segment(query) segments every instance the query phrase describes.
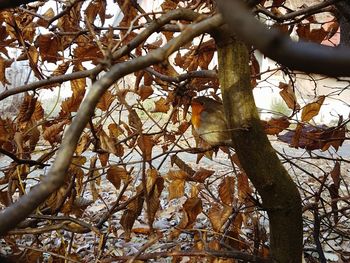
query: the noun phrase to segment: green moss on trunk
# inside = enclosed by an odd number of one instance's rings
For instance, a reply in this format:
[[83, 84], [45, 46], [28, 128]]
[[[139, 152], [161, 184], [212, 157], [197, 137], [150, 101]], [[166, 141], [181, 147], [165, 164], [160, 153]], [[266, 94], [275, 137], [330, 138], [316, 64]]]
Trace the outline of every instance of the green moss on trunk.
[[219, 72], [219, 77], [223, 98], [225, 114], [232, 129], [231, 134], [236, 152], [243, 168], [262, 198], [263, 206], [268, 213], [270, 224], [271, 255], [274, 262], [301, 262], [302, 250], [302, 218], [301, 199], [298, 191], [294, 183], [278, 158], [267, 137], [261, 125], [257, 109], [254, 100], [251, 88], [250, 80], [249, 53], [247, 47], [241, 42], [228, 37], [227, 32], [220, 30], [214, 34], [218, 48]]

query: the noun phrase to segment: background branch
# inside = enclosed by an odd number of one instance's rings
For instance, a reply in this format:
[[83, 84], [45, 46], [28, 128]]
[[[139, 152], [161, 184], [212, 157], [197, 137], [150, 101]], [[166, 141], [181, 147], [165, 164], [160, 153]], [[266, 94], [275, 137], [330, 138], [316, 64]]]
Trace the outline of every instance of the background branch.
[[288, 37], [273, 29], [269, 29], [264, 25], [257, 21], [239, 0], [232, 0], [228, 1], [218, 0], [219, 9], [222, 13], [226, 23], [229, 25], [229, 30], [241, 39], [248, 44], [252, 45], [258, 49], [265, 55], [283, 65], [295, 70], [299, 70], [310, 73], [318, 73], [333, 76], [350, 76], [350, 50], [346, 48], [334, 48], [304, 41], [294, 42]]

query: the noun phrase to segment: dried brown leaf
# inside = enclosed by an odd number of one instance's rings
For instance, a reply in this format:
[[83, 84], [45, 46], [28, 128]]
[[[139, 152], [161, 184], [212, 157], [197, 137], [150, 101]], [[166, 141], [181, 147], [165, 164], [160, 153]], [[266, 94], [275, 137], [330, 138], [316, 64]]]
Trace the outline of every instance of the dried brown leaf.
[[43, 138], [49, 142], [52, 146], [55, 143], [59, 143], [61, 140], [61, 133], [63, 130], [63, 129], [67, 122], [66, 120], [65, 120], [58, 123], [52, 125], [46, 128], [45, 129], [43, 133]]
[[317, 116], [323, 103], [325, 99], [325, 96], [319, 96], [316, 100], [304, 106], [302, 112], [301, 119], [303, 122], [307, 122], [311, 120], [313, 117]]
[[62, 48], [59, 37], [55, 35], [50, 33], [51, 34], [43, 34], [38, 36], [35, 42], [36, 46], [39, 48], [39, 52], [43, 62], [46, 61], [50, 63], [56, 63], [62, 57], [57, 53], [62, 50]]
[[168, 194], [169, 192], [168, 199], [169, 201], [173, 199], [180, 198], [183, 196], [184, 196], [185, 182], [185, 180], [179, 179], [173, 179], [175, 180], [171, 180], [168, 187]]
[[152, 87], [150, 86], [142, 85], [138, 90], [138, 94], [140, 97], [142, 101], [143, 101], [153, 94], [153, 92], [154, 92]]
[[196, 171], [194, 175], [193, 175], [191, 179], [195, 181], [200, 183], [204, 183], [205, 180], [209, 177], [215, 173], [216, 172], [212, 170], [208, 170], [206, 169], [201, 167], [198, 171]]
[[235, 186], [235, 178], [232, 176], [225, 176], [220, 183], [218, 191], [219, 192], [219, 196], [222, 202], [226, 205], [232, 205], [234, 200]]
[[142, 134], [137, 141], [137, 145], [138, 145], [143, 154], [143, 158], [147, 161], [150, 161], [152, 158], [152, 151], [153, 147], [155, 144], [155, 142], [152, 135], [148, 135]]
[[289, 108], [293, 110], [298, 110], [300, 109], [300, 105], [298, 103], [293, 89], [291, 85], [289, 84], [284, 83], [280, 82], [279, 84], [279, 88], [281, 89], [280, 93], [279, 93], [282, 98], [286, 103]]
[[109, 90], [107, 90], [100, 99], [96, 107], [102, 110], [103, 111], [107, 111], [112, 103], [114, 101], [115, 97]]
[[192, 197], [187, 199], [183, 206], [183, 216], [181, 220], [177, 226], [181, 229], [185, 229], [190, 227], [194, 224], [197, 217], [202, 211], [203, 209], [202, 204], [202, 200], [196, 197]]
[[129, 174], [125, 168], [121, 166], [116, 165], [112, 165], [107, 171], [107, 175], [106, 176], [107, 180], [111, 182], [118, 191], [120, 187], [122, 180], [126, 182], [129, 178]]
[[166, 113], [170, 110], [170, 106], [166, 99], [162, 97], [163, 98], [161, 98], [157, 101], [155, 103], [155, 109], [151, 112], [159, 112]]
[[271, 135], [277, 135], [284, 130], [289, 127], [290, 123], [287, 117], [282, 117], [280, 118], [271, 118], [270, 120], [266, 121], [261, 121], [264, 128], [266, 134]]
[[221, 206], [217, 204], [213, 204], [208, 213], [208, 216], [211, 223], [214, 231], [216, 232], [220, 232], [222, 228], [231, 215], [233, 210], [233, 209], [231, 206], [225, 205], [222, 207]]

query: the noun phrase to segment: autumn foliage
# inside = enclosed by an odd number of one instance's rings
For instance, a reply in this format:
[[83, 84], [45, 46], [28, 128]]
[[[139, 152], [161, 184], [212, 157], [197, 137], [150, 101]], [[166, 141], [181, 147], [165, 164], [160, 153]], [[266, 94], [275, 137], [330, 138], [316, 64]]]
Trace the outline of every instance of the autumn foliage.
[[[250, 183], [233, 149], [225, 147], [211, 147], [190, 128], [191, 99], [199, 95], [206, 95], [220, 101], [220, 87], [217, 75], [216, 44], [210, 34], [214, 28], [204, 24], [216, 15], [215, 4], [211, 1], [185, 1], [171, 0], [159, 1], [160, 6], [121, 0], [57, 1], [35, 2], [0, 11], [0, 81], [3, 87], [0, 98], [4, 103], [14, 96], [21, 96], [21, 102], [14, 113], [8, 114], [4, 111], [0, 119], [0, 150], [2, 154], [0, 202], [4, 210], [46, 179], [72, 123], [80, 121], [78, 113], [84, 100], [89, 104], [90, 95], [97, 91], [97, 83], [108, 83], [108, 88], [98, 100], [73, 150], [69, 166], [64, 172], [64, 182], [23, 221], [4, 236], [2, 253], [15, 261], [25, 258], [24, 262], [40, 262], [45, 259], [51, 262], [86, 262], [93, 259], [102, 262], [144, 260], [171, 257], [174, 263], [186, 257], [191, 263], [205, 257], [210, 262], [229, 262], [266, 260], [269, 255], [269, 242], [265, 211], [261, 211], [260, 197]], [[302, 193], [307, 232], [306, 245], [321, 242], [312, 238], [311, 221], [318, 222], [318, 232], [339, 234], [337, 227], [344, 228], [349, 206], [344, 190], [348, 186], [342, 174], [342, 165], [348, 162], [336, 154], [346, 139], [348, 116], [338, 116], [336, 123], [317, 123], [315, 119], [331, 94], [316, 94], [311, 98], [301, 97], [297, 80], [308, 76], [287, 69], [273, 63], [265, 72], [261, 70], [253, 49], [251, 55], [251, 84], [256, 88], [272, 74], [282, 75], [294, 81], [282, 81], [277, 84], [281, 101], [290, 111], [290, 115], [271, 114], [261, 122], [267, 135], [291, 151], [298, 148], [299, 157], [280, 152], [281, 158], [292, 174]], [[331, 13], [328, 23], [309, 13], [284, 21], [286, 1], [261, 1], [255, 11], [273, 22], [271, 26], [285, 33], [318, 43], [332, 40], [339, 27], [336, 17]], [[30, 69], [33, 78], [19, 86], [12, 86], [7, 73], [14, 62]], [[122, 76], [110, 84], [106, 74], [119, 64]], [[324, 159], [328, 167], [318, 169], [314, 159], [322, 159], [328, 150], [332, 150], [333, 155]], [[310, 190], [296, 177], [301, 170], [311, 184]], [[41, 97], [43, 91], [52, 93], [54, 104]], [[180, 40], [189, 33], [194, 32], [193, 39]], [[145, 57], [157, 63], [142, 64]], [[67, 95], [60, 97], [56, 96], [61, 89]], [[195, 28], [200, 22], [204, 29]], [[159, 63], [157, 56], [165, 56]], [[340, 251], [337, 256], [346, 258]], [[179, 40], [187, 42], [178, 46]]]

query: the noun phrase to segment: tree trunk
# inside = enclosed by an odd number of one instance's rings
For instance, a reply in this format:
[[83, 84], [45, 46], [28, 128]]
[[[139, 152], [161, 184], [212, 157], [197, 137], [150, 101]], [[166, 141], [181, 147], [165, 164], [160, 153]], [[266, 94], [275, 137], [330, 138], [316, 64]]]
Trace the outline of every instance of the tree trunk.
[[346, 1], [341, 1], [336, 3], [335, 3], [338, 13], [340, 28], [340, 46], [346, 47], [350, 47], [350, 3]]
[[218, 47], [219, 77], [222, 92], [225, 114], [231, 128], [231, 135], [237, 155], [245, 172], [261, 196], [264, 208], [268, 213], [270, 225], [270, 254], [273, 262], [296, 262], [300, 263], [302, 260], [302, 218], [301, 199], [295, 184], [281, 163], [269, 141], [261, 125], [257, 109], [255, 104], [250, 82], [249, 53], [247, 47], [241, 42], [229, 37], [231, 35], [226, 31], [220, 28], [214, 35]]

